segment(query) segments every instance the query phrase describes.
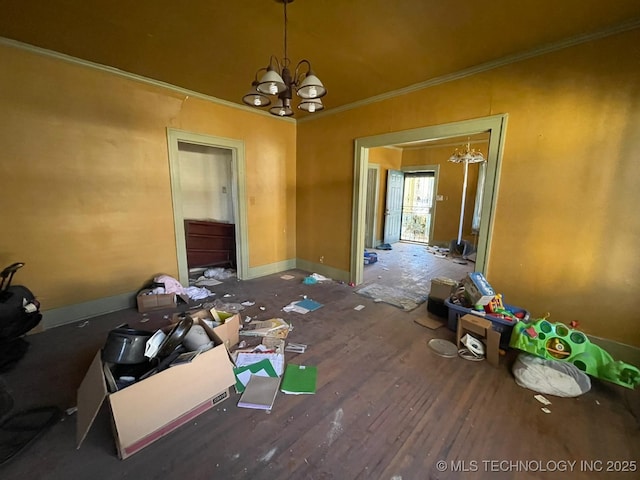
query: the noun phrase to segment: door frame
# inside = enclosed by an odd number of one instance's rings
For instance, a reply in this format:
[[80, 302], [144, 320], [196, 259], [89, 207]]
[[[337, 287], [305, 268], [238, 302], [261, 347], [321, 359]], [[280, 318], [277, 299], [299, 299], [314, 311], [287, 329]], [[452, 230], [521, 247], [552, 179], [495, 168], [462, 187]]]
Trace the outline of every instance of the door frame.
[[380, 165], [371, 163], [368, 166], [367, 175], [370, 176], [372, 172], [375, 180], [373, 184], [367, 183], [366, 218], [366, 225], [370, 225], [370, 235], [368, 236], [368, 232], [365, 232], [365, 249], [368, 242], [371, 246], [370, 248], [375, 248], [379, 240], [377, 237], [377, 223], [380, 181]]
[[434, 165], [425, 165], [401, 167], [401, 170], [405, 173], [422, 173], [433, 172], [434, 176], [434, 181], [432, 197], [431, 201], [432, 207], [430, 214], [431, 218], [428, 236], [430, 242], [433, 238], [433, 234], [435, 226], [435, 219], [437, 203], [437, 197], [440, 165], [436, 164]]
[[248, 275], [248, 245], [247, 222], [246, 189], [245, 150], [243, 141], [190, 132], [172, 128], [167, 128], [167, 135], [173, 211], [176, 246], [176, 256], [180, 283], [188, 286], [189, 276], [187, 260], [181, 185], [180, 179], [179, 148], [179, 142], [219, 148], [230, 150], [232, 155], [231, 164], [231, 186], [232, 203], [234, 211], [237, 273], [237, 279], [246, 279]]
[[369, 148], [379, 147], [405, 143], [472, 135], [486, 132], [490, 133], [487, 158], [487, 168], [481, 221], [476, 260], [476, 271], [486, 273], [488, 267], [490, 247], [497, 199], [500, 169], [506, 133], [507, 113], [480, 118], [366, 137], [357, 138], [355, 142], [351, 250], [350, 281], [357, 285], [363, 283], [364, 269], [362, 259], [364, 251], [364, 222], [366, 210], [366, 200], [368, 161]]

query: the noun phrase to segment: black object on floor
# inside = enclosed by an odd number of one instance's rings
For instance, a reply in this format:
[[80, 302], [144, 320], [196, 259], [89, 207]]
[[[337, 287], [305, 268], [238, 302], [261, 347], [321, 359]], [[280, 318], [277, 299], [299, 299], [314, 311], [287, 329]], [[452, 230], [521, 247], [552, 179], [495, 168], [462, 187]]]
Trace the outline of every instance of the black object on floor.
[[22, 338], [14, 338], [16, 339], [4, 340], [0, 340], [0, 373], [6, 372], [12, 369], [17, 363], [26, 353], [30, 344]]
[[62, 418], [62, 412], [58, 407], [52, 406], [43, 406], [29, 409], [15, 413], [6, 418], [0, 425], [0, 465], [5, 464], [26, 448]]

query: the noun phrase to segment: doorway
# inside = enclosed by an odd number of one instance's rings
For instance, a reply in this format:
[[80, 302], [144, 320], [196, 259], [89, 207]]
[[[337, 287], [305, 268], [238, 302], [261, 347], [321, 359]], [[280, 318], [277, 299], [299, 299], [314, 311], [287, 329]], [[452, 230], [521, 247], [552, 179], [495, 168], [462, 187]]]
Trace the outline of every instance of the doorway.
[[432, 227], [432, 216], [434, 203], [435, 189], [435, 171], [425, 171], [423, 172], [408, 172], [404, 174], [404, 187], [402, 209], [402, 216], [400, 236], [400, 241], [406, 241], [424, 244], [428, 244], [430, 240], [430, 234]]
[[[177, 263], [180, 283], [188, 286], [189, 276], [184, 222], [193, 211], [201, 212], [206, 211], [208, 215], [232, 217], [235, 225], [235, 249], [237, 279], [246, 279], [248, 274], [248, 261], [247, 216], [245, 200], [245, 166], [244, 145], [242, 141], [199, 134], [169, 128], [167, 132], [176, 246]], [[181, 161], [185, 151], [198, 152], [208, 152], [215, 151], [221, 153], [226, 160], [219, 165], [208, 164], [209, 173], [205, 176], [212, 176], [216, 173], [227, 170], [224, 180], [198, 179], [189, 173], [187, 164]], [[222, 194], [225, 201], [218, 201], [214, 208], [210, 203], [204, 208], [203, 203], [194, 201], [195, 197], [205, 197], [211, 199]], [[199, 155], [198, 161], [207, 163], [207, 159]], [[194, 189], [189, 186], [190, 181], [198, 184]], [[194, 195], [194, 190], [201, 190]]]
[[364, 251], [364, 220], [366, 209], [368, 154], [370, 148], [445, 139], [487, 133], [489, 138], [488, 144], [487, 163], [482, 198], [482, 202], [475, 267], [475, 271], [486, 272], [489, 257], [490, 237], [494, 219], [494, 208], [497, 197], [500, 167], [506, 127], [507, 114], [464, 121], [356, 139], [355, 144], [355, 165], [352, 222], [351, 256], [350, 279], [356, 284], [363, 283], [364, 267], [362, 260]]

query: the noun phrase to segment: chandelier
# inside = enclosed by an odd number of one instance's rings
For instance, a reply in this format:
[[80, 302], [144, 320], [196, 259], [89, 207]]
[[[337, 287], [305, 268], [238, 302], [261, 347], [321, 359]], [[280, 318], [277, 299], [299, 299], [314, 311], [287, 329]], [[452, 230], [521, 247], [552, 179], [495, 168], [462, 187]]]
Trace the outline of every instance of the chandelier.
[[484, 157], [481, 152], [470, 148], [470, 143], [468, 138], [467, 144], [463, 147], [455, 149], [448, 161], [455, 163], [464, 163], [464, 174], [462, 192], [461, 206], [459, 226], [457, 241], [457, 245], [461, 245], [462, 241], [462, 235], [466, 195], [468, 171], [468, 167], [469, 163], [479, 163], [485, 161]]
[[[243, 97], [243, 102], [248, 105], [257, 108], [269, 106], [271, 102], [270, 96], [277, 97], [277, 102], [268, 110], [272, 114], [278, 116], [292, 116], [294, 112], [291, 107], [292, 95], [294, 90], [301, 99], [298, 108], [311, 113], [322, 110], [324, 106], [320, 98], [326, 94], [326, 89], [312, 70], [310, 62], [305, 59], [300, 61], [292, 72], [290, 68], [291, 62], [287, 55], [287, 4], [295, 0], [275, 0], [284, 5], [284, 57], [280, 60], [272, 54], [268, 67], [262, 68], [257, 71], [250, 92]], [[259, 80], [258, 77], [261, 72], [265, 72]]]

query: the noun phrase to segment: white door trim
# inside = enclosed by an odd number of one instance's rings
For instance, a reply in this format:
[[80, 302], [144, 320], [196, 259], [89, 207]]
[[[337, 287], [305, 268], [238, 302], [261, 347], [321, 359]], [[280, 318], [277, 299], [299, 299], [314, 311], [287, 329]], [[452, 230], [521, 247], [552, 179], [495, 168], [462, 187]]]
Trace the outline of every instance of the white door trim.
[[179, 142], [229, 149], [232, 154], [231, 168], [232, 176], [231, 183], [236, 235], [237, 279], [246, 279], [248, 275], [248, 242], [245, 173], [245, 150], [243, 141], [189, 132], [171, 128], [167, 128], [167, 135], [174, 221], [177, 260], [180, 284], [188, 285], [188, 272], [185, 237], [179, 162]]
[[484, 191], [483, 205], [476, 260], [476, 270], [485, 273], [488, 266], [491, 232], [493, 228], [495, 205], [497, 201], [500, 167], [506, 133], [507, 113], [487, 117], [372, 136], [355, 139], [354, 178], [353, 193], [351, 250], [350, 281], [356, 284], [361, 284], [363, 280], [363, 272], [364, 232], [366, 205], [366, 186], [368, 166], [368, 150], [372, 148], [431, 139], [440, 139], [472, 135], [485, 132], [490, 133], [487, 158], [488, 163]]

